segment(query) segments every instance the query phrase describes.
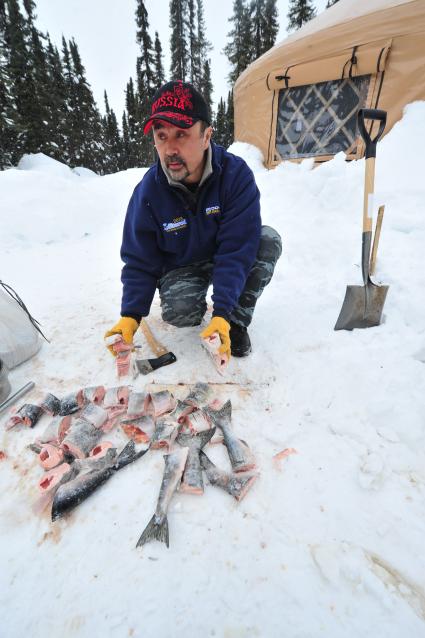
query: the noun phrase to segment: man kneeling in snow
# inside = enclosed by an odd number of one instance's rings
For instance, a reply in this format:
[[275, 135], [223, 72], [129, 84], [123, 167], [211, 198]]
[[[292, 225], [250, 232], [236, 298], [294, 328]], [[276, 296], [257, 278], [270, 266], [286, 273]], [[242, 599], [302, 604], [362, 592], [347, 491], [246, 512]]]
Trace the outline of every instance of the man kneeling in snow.
[[221, 352], [241, 357], [250, 354], [251, 344], [247, 329], [252, 319], [256, 301], [271, 278], [282, 249], [280, 236], [273, 228], [261, 225], [260, 196], [253, 174], [243, 159], [233, 155], [211, 141], [210, 115], [205, 100], [192, 84], [179, 81], [171, 81], [162, 86], [153, 97], [152, 114], [144, 124], [144, 135], [153, 129], [153, 139], [159, 158], [136, 187], [130, 200], [124, 226], [121, 255], [124, 265], [122, 272], [123, 295], [120, 320], [105, 336], [119, 333], [130, 344], [142, 318], [148, 316], [157, 286], [160, 294], [163, 320], [178, 327], [199, 325], [207, 309], [206, 296], [209, 285], [213, 285], [213, 313], [209, 326], [200, 334], [204, 338], [218, 331], [222, 343]]

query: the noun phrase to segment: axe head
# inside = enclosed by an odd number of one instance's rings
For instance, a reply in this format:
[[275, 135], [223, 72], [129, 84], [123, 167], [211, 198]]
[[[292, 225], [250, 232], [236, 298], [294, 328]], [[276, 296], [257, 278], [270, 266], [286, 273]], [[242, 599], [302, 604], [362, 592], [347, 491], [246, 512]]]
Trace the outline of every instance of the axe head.
[[135, 362], [136, 368], [140, 374], [146, 375], [163, 366], [172, 364], [177, 360], [175, 356], [171, 351], [159, 357], [154, 359], [136, 359]]

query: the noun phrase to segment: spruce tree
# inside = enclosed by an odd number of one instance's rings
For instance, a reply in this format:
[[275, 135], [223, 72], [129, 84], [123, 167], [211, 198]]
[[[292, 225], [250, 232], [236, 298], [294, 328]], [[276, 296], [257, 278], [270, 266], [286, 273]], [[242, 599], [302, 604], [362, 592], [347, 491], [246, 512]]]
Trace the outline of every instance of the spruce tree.
[[202, 76], [200, 81], [197, 86], [204, 98], [207, 104], [209, 112], [211, 118], [212, 108], [212, 99], [213, 87], [211, 77], [210, 60], [205, 60], [202, 71]]
[[165, 76], [162, 59], [163, 55], [162, 53], [162, 49], [159, 37], [158, 32], [155, 32], [155, 50], [154, 73], [154, 84], [156, 89], [163, 85], [165, 81]]
[[136, 38], [141, 50], [141, 63], [145, 78], [145, 84], [150, 96], [152, 96], [155, 90], [155, 71], [154, 73], [155, 58], [153, 50], [152, 40], [149, 33], [149, 25], [148, 14], [146, 9], [144, 0], [137, 0], [136, 19], [137, 29]]
[[9, 73], [9, 65], [8, 50], [6, 38], [6, 25], [7, 21], [6, 6], [5, 0], [0, 0], [0, 170], [13, 165], [13, 150], [16, 139], [16, 133], [14, 119], [14, 104], [11, 91], [11, 83]]
[[227, 149], [234, 141], [234, 110], [233, 93], [232, 89], [228, 94], [227, 106], [226, 117], [226, 134], [225, 145]]
[[123, 130], [122, 139], [122, 157], [120, 163], [120, 170], [125, 170], [131, 167], [129, 162], [131, 155], [130, 135], [129, 132], [128, 121], [126, 112], [124, 110], [122, 118], [122, 132]]
[[189, 59], [187, 28], [187, 19], [188, 9], [187, 0], [170, 0], [170, 26], [171, 30], [170, 47], [171, 58], [170, 75], [172, 79], [185, 81], [188, 79]]
[[[206, 92], [211, 96], [213, 89], [211, 79], [211, 62], [208, 58], [208, 55], [212, 48], [211, 42], [207, 40], [204, 13], [203, 0], [197, 0], [197, 32], [195, 52], [195, 58], [193, 63], [193, 81], [196, 87], [204, 87]], [[206, 62], [208, 59], [208, 66], [206, 66]], [[204, 76], [207, 72], [208, 77]], [[207, 86], [211, 84], [210, 88]]]
[[299, 29], [304, 24], [310, 20], [316, 15], [316, 11], [312, 2], [312, 0], [290, 0], [289, 10], [287, 15], [289, 23], [287, 29], [288, 32], [295, 29]]
[[48, 130], [48, 138], [50, 145], [49, 155], [62, 162], [68, 162], [67, 149], [68, 145], [67, 138], [67, 93], [63, 69], [60, 55], [57, 48], [53, 46], [47, 34], [48, 44], [46, 54], [46, 58], [48, 77], [48, 94], [50, 98], [48, 122], [47, 126]]
[[130, 77], [129, 81], [126, 88], [126, 115], [127, 139], [125, 144], [127, 156], [126, 161], [128, 168], [131, 168], [141, 166], [140, 158], [141, 154], [140, 146], [140, 142], [142, 138], [141, 130], [141, 126], [139, 114], [139, 106], [137, 93], [135, 93], [133, 79]]
[[225, 146], [227, 140], [226, 119], [226, 104], [222, 97], [218, 105], [217, 110], [216, 116], [214, 124], [214, 140], [217, 144]]
[[230, 42], [224, 47], [224, 52], [228, 58], [232, 69], [228, 76], [231, 84], [235, 83], [240, 74], [244, 71], [254, 58], [251, 40], [251, 30], [250, 9], [244, 0], [234, 0], [233, 7], [233, 14], [229, 21], [233, 23], [233, 29], [227, 34]]
[[104, 92], [105, 109], [106, 114], [103, 120], [104, 134], [105, 160], [104, 169], [106, 173], [114, 173], [121, 169], [122, 144], [117, 121], [114, 111], [110, 108], [106, 90]]
[[75, 152], [74, 157], [70, 159], [76, 165], [82, 165], [95, 171], [102, 172], [103, 164], [103, 152], [104, 150], [102, 141], [103, 133], [100, 115], [92, 94], [91, 88], [86, 79], [84, 66], [83, 66], [76, 42], [72, 39], [69, 44], [69, 50], [72, 62], [72, 72], [74, 87], [74, 96], [76, 111], [76, 127], [72, 132], [75, 143]]
[[264, 15], [264, 22], [261, 55], [274, 46], [279, 30], [278, 14], [277, 5], [277, 0], [265, 0]]

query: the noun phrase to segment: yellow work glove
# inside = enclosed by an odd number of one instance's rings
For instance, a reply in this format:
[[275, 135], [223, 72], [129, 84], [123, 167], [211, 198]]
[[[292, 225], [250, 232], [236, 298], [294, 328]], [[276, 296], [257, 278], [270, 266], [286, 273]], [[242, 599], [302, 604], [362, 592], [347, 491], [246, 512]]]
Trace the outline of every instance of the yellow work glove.
[[[133, 337], [139, 326], [139, 324], [134, 318], [130, 317], [122, 317], [110, 330], [105, 333], [104, 338], [106, 338], [115, 334], [121, 334], [125, 342], [129, 344], [133, 343]], [[110, 352], [115, 356], [117, 356], [113, 349], [113, 345], [107, 346]]]
[[221, 347], [219, 349], [219, 353], [225, 353], [230, 359], [231, 353], [231, 343], [229, 333], [230, 329], [230, 325], [228, 321], [221, 317], [216, 316], [211, 319], [209, 324], [200, 334], [201, 338], [205, 339], [210, 336], [215, 332], [218, 332], [222, 343]]

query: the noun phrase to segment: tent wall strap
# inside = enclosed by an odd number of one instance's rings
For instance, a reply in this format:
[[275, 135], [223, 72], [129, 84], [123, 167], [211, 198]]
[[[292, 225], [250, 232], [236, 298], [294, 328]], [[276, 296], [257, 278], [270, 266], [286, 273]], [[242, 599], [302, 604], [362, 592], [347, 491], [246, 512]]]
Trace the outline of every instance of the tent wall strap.
[[342, 71], [341, 80], [343, 80], [345, 76], [345, 71], [348, 64], [350, 64], [350, 66], [348, 76], [350, 79], [352, 78], [353, 66], [358, 64], [357, 63], [357, 59], [356, 52], [358, 48], [358, 44], [354, 46], [352, 51], [351, 58], [345, 62], [344, 66]]
[[288, 89], [289, 87], [289, 81], [291, 78], [292, 77], [288, 75], [288, 72], [291, 67], [287, 67], [287, 68], [285, 71], [284, 75], [279, 75], [274, 77], [277, 81], [281, 81], [284, 80], [285, 82], [285, 88]]

